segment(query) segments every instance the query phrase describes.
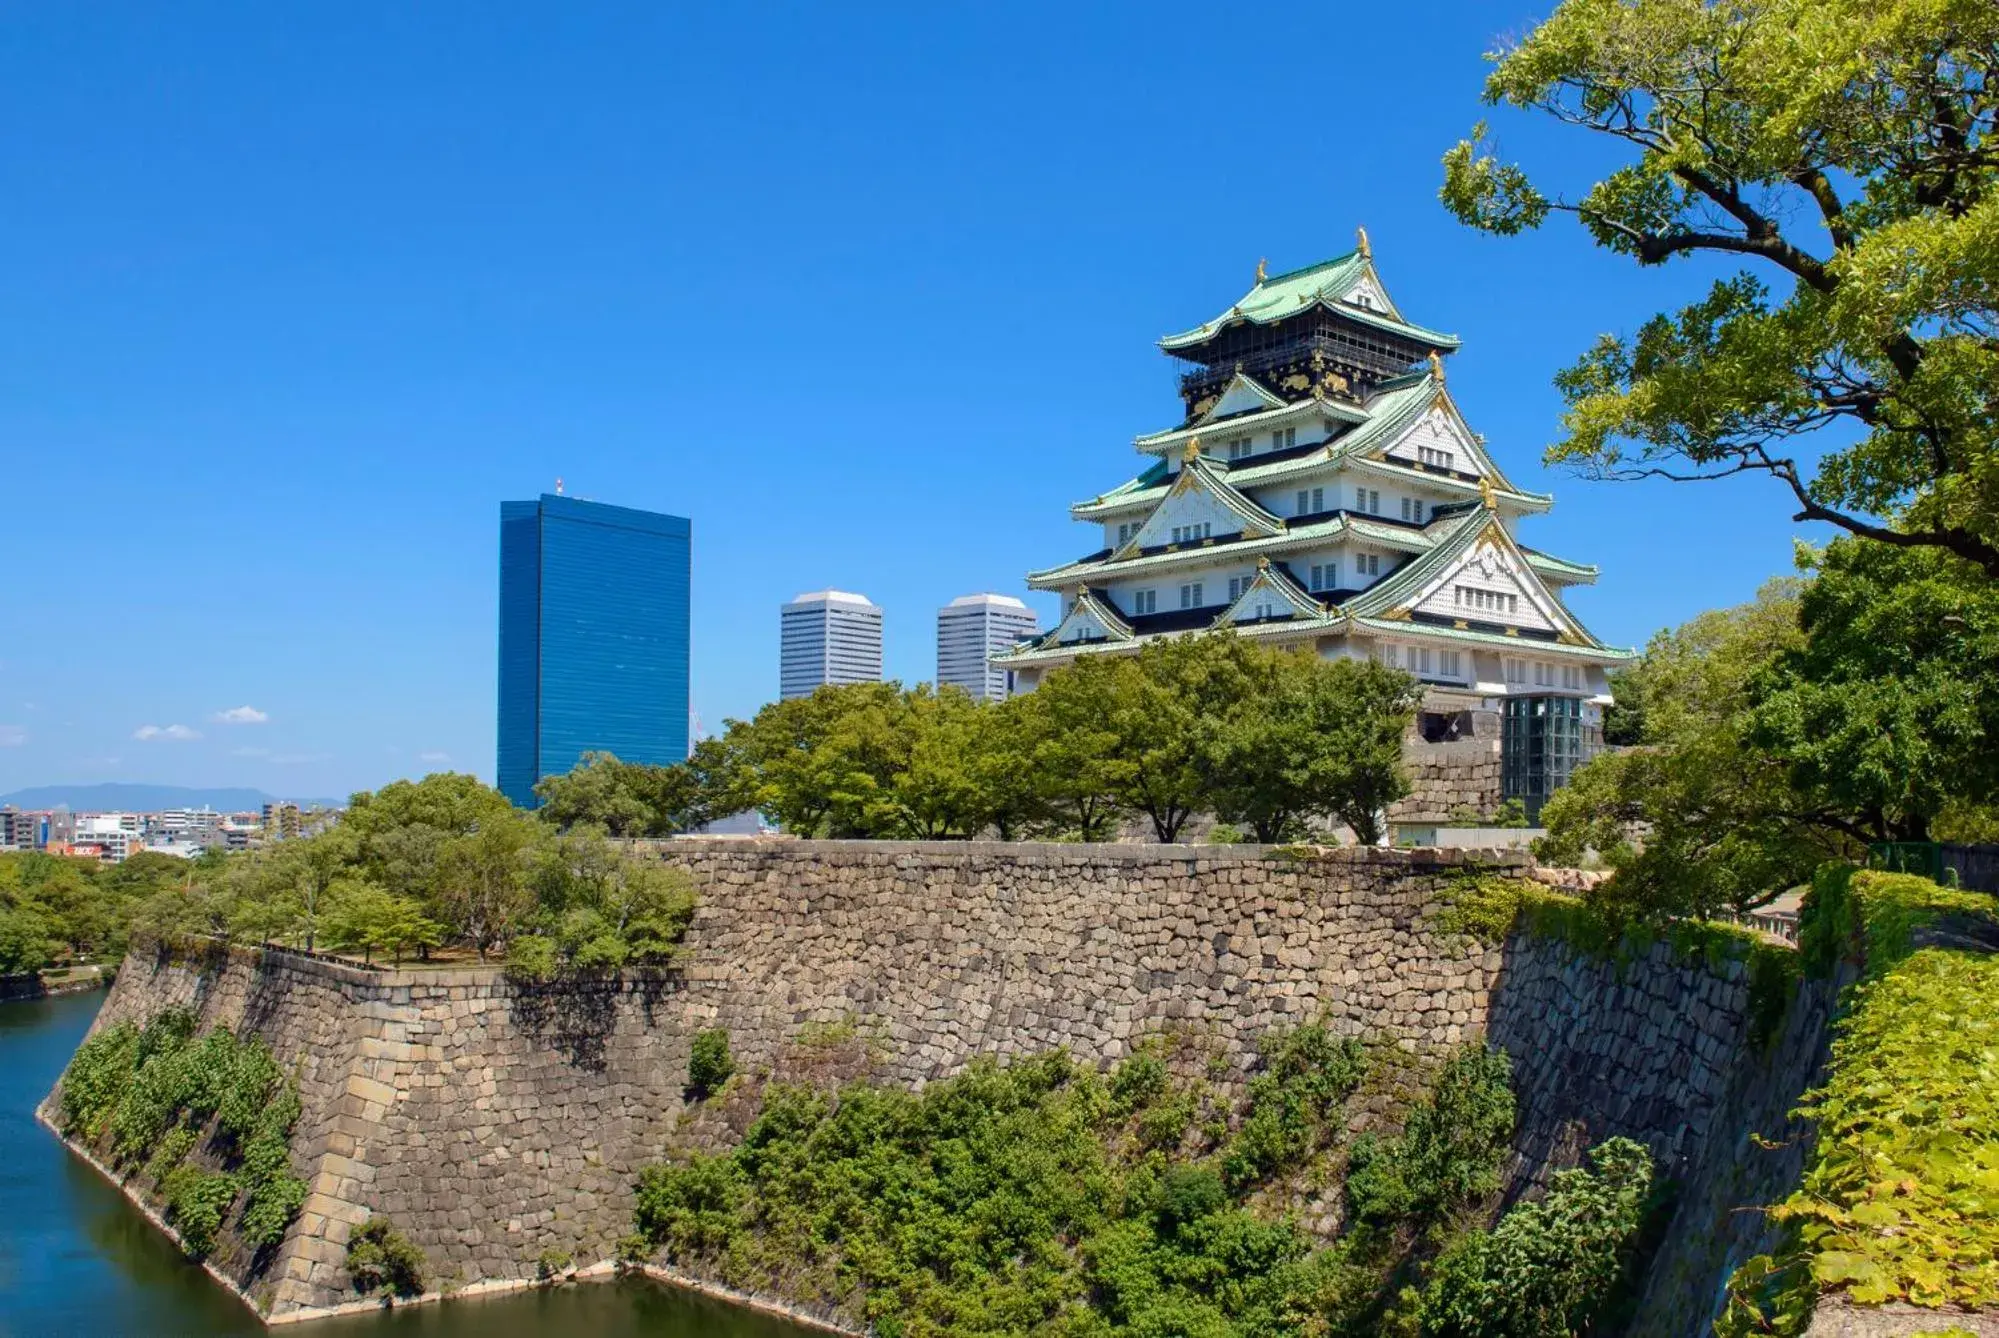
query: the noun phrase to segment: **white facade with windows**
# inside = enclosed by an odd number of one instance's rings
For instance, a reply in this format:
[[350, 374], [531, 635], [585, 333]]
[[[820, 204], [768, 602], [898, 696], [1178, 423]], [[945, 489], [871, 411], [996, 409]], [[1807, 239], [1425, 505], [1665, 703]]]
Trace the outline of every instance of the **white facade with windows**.
[[1037, 617], [1022, 600], [1003, 595], [986, 593], [962, 596], [938, 611], [937, 629], [937, 686], [956, 686], [979, 700], [1003, 700], [1010, 693], [1012, 675], [1007, 668], [993, 664], [993, 658], [1009, 652], [1024, 639], [1031, 639], [1040, 631]]
[[798, 595], [781, 608], [781, 653], [780, 694], [784, 699], [808, 696], [820, 686], [881, 681], [883, 668], [882, 610], [861, 595], [830, 589]]

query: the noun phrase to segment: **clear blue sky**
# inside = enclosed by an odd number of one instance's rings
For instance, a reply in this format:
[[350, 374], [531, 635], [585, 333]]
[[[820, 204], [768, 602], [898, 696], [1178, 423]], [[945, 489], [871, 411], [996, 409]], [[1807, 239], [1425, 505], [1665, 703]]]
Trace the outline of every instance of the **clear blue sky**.
[[[1260, 255], [1279, 271], [1346, 250], [1365, 223], [1390, 291], [1410, 318], [1463, 335], [1450, 384], [1519, 483], [1559, 494], [1526, 541], [1604, 569], [1572, 604], [1607, 640], [1628, 645], [1705, 607], [1741, 600], [1791, 561], [1788, 511], [1775, 484], [1594, 485], [1539, 466], [1559, 406], [1549, 378], [1601, 330], [1626, 330], [1712, 273], [1688, 266], [1646, 272], [1592, 250], [1571, 223], [1506, 243], [1470, 234], [1437, 205], [1438, 157], [1480, 114], [1481, 53], [1542, 11], [1510, 4], [1005, 6], [431, 5], [13, 5], [0, 38], [0, 572], [0, 787], [105, 780], [254, 785], [285, 795], [337, 794], [445, 765], [492, 776], [497, 503], [567, 482], [571, 494], [691, 516], [695, 533], [694, 701], [708, 730], [776, 695], [778, 605], [797, 591], [836, 584], [885, 606], [890, 674], [930, 677], [936, 607], [970, 590], [1022, 591], [1022, 574], [1095, 546], [1065, 509], [1136, 471], [1131, 438], [1177, 418], [1172, 369], [1152, 341], [1223, 310], [1246, 289]], [[1519, 117], [1498, 117], [1504, 146], [1535, 163], [1580, 165], [1587, 148]], [[268, 719], [229, 725], [217, 713], [245, 705]]]

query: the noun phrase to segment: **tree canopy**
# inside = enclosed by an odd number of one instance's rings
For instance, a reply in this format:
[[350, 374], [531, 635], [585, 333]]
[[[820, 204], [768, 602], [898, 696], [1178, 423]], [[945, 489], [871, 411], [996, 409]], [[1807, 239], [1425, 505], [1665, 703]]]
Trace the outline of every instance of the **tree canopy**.
[[1826, 859], [1858, 857], [1869, 843], [1990, 835], [1999, 781], [1999, 589], [1971, 564], [1936, 550], [1902, 550], [1849, 538], [1800, 555], [1806, 578], [1770, 583], [1752, 604], [1708, 613], [1658, 636], [1614, 685], [1637, 729], [1636, 746], [1594, 758], [1545, 806], [1542, 857], [1567, 864], [1596, 849], [1616, 871], [1607, 895], [1629, 910], [1651, 915], [1750, 907], [1804, 881]]
[[977, 702], [956, 689], [877, 683], [823, 687], [809, 697], [778, 701], [701, 745], [691, 762], [672, 768], [637, 767], [595, 754], [570, 775], [543, 782], [544, 815], [558, 824], [585, 822], [632, 833], [679, 830], [688, 814], [720, 815], [754, 807], [796, 834], [838, 838], [969, 839], [984, 834], [1110, 840], [1127, 818], [1143, 819], [1162, 843], [1176, 841], [1199, 812], [1246, 824], [1264, 841], [1303, 835], [1313, 824], [1343, 824], [1365, 842], [1379, 839], [1384, 808], [1408, 791], [1400, 748], [1421, 691], [1410, 676], [1369, 662], [1324, 659], [1310, 651], [1275, 651], [1226, 632], [1149, 641], [1135, 655], [1088, 655], [1053, 673], [1033, 692], [999, 703]]
[[1503, 236], [1538, 226], [1553, 212], [1574, 214], [1596, 244], [1649, 266], [1700, 253], [1743, 265], [1683, 309], [1651, 316], [1630, 339], [1607, 334], [1556, 380], [1568, 406], [1550, 457], [1602, 478], [1774, 476], [1793, 493], [1797, 514], [1888, 545], [1944, 550], [1999, 576], [1999, 7], [1983, 0], [1567, 0], [1522, 41], [1495, 55], [1485, 100], [1541, 114], [1614, 146], [1623, 163], [1597, 180], [1564, 191], [1499, 158], [1482, 125], [1446, 155], [1443, 201], [1466, 224]]

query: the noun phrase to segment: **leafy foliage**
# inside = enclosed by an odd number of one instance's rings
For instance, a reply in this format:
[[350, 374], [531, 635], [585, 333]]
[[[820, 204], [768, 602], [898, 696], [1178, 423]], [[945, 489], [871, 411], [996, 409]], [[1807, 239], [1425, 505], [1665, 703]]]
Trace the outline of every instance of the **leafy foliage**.
[[[289, 1137], [302, 1109], [294, 1084], [283, 1074], [263, 1043], [216, 1028], [197, 1038], [195, 1016], [186, 1009], [165, 1009], [141, 1029], [127, 1021], [108, 1026], [87, 1039], [72, 1058], [60, 1084], [60, 1120], [64, 1133], [105, 1151], [114, 1162], [129, 1164], [142, 1159], [188, 1252], [198, 1258], [211, 1252], [239, 1192], [244, 1196], [237, 1234], [253, 1249], [276, 1245], [304, 1204], [307, 1186], [290, 1168]], [[206, 1161], [188, 1160], [205, 1148]]]
[[353, 1231], [347, 1245], [346, 1268], [356, 1290], [365, 1294], [381, 1289], [397, 1297], [414, 1297], [422, 1294], [427, 1263], [422, 1250], [410, 1241], [386, 1217], [374, 1216]]
[[1801, 555], [1810, 579], [1773, 584], [1751, 605], [1706, 614], [1653, 640], [1642, 659], [1620, 677], [1618, 688], [1640, 722], [1639, 746], [1595, 758], [1543, 810], [1548, 833], [1536, 851], [1550, 862], [1574, 863], [1595, 849], [1614, 870], [1610, 883], [1591, 895], [1634, 917], [1656, 918], [1750, 908], [1804, 881], [1827, 859], [1856, 859], [1865, 843], [1923, 839], [1990, 826], [1999, 789], [1999, 679], [1999, 586], [1960, 560], [1931, 551], [1908, 552], [1846, 539]]
[[[1540, 225], [1554, 211], [1574, 214], [1597, 245], [1647, 265], [1698, 253], [1748, 265], [1684, 308], [1647, 319], [1630, 340], [1606, 335], [1556, 381], [1569, 406], [1551, 458], [1603, 477], [1715, 478], [1750, 472], [1776, 478], [1792, 492], [1799, 520], [1822, 520], [1874, 541], [1951, 553], [1999, 577], [1999, 422], [1992, 390], [1999, 380], [1999, 178], [1993, 167], [1999, 100], [1992, 59], [1999, 19], [1985, 0], [1767, 0], [1719, 7], [1694, 0], [1566, 0], [1523, 40], [1496, 56], [1485, 100], [1545, 115], [1615, 144], [1624, 162], [1579, 193], [1558, 196], [1489, 151], [1482, 126], [1445, 156], [1444, 202], [1466, 224], [1503, 236]], [[1792, 445], [1824, 427], [1833, 443], [1812, 461]]]
[[1840, 1291], [1862, 1305], [1901, 1300], [1920, 1306], [1990, 1307], [1999, 1299], [1999, 1088], [1991, 1078], [1999, 1056], [1999, 955], [1919, 942], [1927, 930], [1957, 923], [1981, 926], [1986, 937], [1999, 937], [1989, 898], [1945, 890], [1913, 876], [1837, 870], [1819, 880], [1806, 907], [1805, 951], [1822, 970], [1844, 957], [1862, 962], [1864, 977], [1849, 992], [1823, 1086], [1808, 1095], [1800, 1111], [1819, 1125], [1813, 1156], [1799, 1189], [1774, 1212], [1792, 1228], [1786, 1250], [1749, 1261], [1732, 1282], [1725, 1333], [1801, 1333], [1820, 1291]]
[[730, 1051], [729, 1036], [725, 1029], [711, 1028], [697, 1032], [691, 1041], [688, 1077], [688, 1087], [691, 1092], [704, 1097], [718, 1091], [735, 1072], [735, 1064]]
[[1438, 1338], [1537, 1338], [1584, 1333], [1613, 1289], [1642, 1220], [1652, 1172], [1649, 1154], [1640, 1143], [1615, 1137], [1591, 1150], [1588, 1167], [1556, 1172], [1544, 1199], [1514, 1206], [1492, 1230], [1471, 1233], [1441, 1257], [1422, 1296], [1420, 1312], [1423, 1333]]
[[1460, 1051], [1443, 1066], [1426, 1101], [1412, 1110], [1401, 1136], [1386, 1140], [1364, 1135], [1352, 1147], [1345, 1189], [1350, 1213], [1359, 1221], [1378, 1225], [1405, 1218], [1426, 1224], [1497, 1189], [1498, 1173], [1515, 1121], [1510, 1060], [1504, 1052], [1474, 1046]]
[[[1178, 840], [1191, 816], [1206, 810], [1269, 841], [1302, 835], [1314, 819], [1345, 823], [1368, 841], [1378, 838], [1382, 809], [1408, 791], [1401, 763], [1402, 737], [1421, 692], [1411, 677], [1372, 663], [1326, 660], [1308, 652], [1281, 652], [1221, 632], [1149, 641], [1131, 656], [1088, 656], [1049, 675], [1034, 692], [999, 703], [976, 702], [956, 691], [867, 684], [820, 688], [813, 696], [772, 703], [747, 722], [731, 720], [706, 774], [721, 778], [702, 803], [707, 812], [752, 805], [802, 836], [965, 840], [990, 831], [1005, 839], [1035, 835], [1108, 840], [1126, 815], [1143, 816], [1161, 842]], [[606, 800], [597, 821], [620, 822], [622, 809]], [[576, 807], [563, 820], [583, 820], [592, 811]]]
[[37, 971], [63, 959], [115, 961], [124, 955], [133, 910], [144, 899], [164, 889], [186, 885], [190, 876], [215, 867], [216, 857], [194, 863], [157, 852], [141, 852], [114, 866], [94, 859], [56, 856], [41, 852], [0, 852], [0, 975]]
[[[782, 1084], [763, 1089], [761, 1111], [733, 1151], [646, 1167], [639, 1179], [635, 1257], [657, 1253], [732, 1285], [832, 1307], [887, 1336], [1039, 1332], [1073, 1335], [1356, 1335], [1378, 1333], [1390, 1279], [1408, 1266], [1409, 1222], [1393, 1217], [1329, 1248], [1319, 1247], [1294, 1224], [1253, 1205], [1282, 1185], [1336, 1170], [1349, 1101], [1362, 1079], [1362, 1049], [1316, 1026], [1266, 1037], [1258, 1069], [1235, 1108], [1194, 1131], [1191, 1117], [1213, 1094], [1175, 1077], [1156, 1053], [1140, 1052], [1103, 1076], [1055, 1052], [1001, 1068], [987, 1061], [918, 1093], [853, 1084], [836, 1093]], [[1489, 1188], [1513, 1122], [1505, 1060], [1469, 1051], [1455, 1058], [1410, 1116], [1414, 1135], [1395, 1144], [1425, 1205], [1437, 1213], [1460, 1213]], [[1145, 1137], [1146, 1123], [1164, 1115], [1173, 1135]]]

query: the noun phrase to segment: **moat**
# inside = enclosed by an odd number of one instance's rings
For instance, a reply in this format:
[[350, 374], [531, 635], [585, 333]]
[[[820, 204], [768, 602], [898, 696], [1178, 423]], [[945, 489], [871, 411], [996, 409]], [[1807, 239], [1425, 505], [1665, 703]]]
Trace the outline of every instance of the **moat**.
[[[267, 1332], [241, 1304], [194, 1266], [114, 1188], [37, 1123], [32, 1112], [66, 1064], [106, 996], [95, 993], [0, 1005], [0, 1335], [250, 1334]], [[556, 1332], [659, 1338], [793, 1338], [809, 1331], [648, 1281], [585, 1283], [546, 1291], [428, 1305], [314, 1323], [292, 1331], [327, 1338], [383, 1333], [490, 1338]]]

